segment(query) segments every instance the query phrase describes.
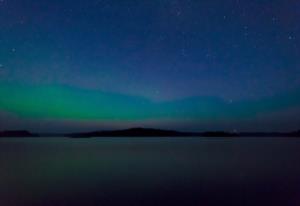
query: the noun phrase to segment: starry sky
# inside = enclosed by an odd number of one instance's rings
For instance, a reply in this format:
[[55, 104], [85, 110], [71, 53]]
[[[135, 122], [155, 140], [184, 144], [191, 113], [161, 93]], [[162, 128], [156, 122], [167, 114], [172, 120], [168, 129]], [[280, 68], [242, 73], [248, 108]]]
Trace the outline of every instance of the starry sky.
[[155, 0], [148, 1], [136, 0], [42, 0], [0, 0], [0, 129], [29, 129], [35, 131], [82, 131], [98, 129], [111, 129], [141, 126], [192, 131], [215, 130], [242, 131], [286, 131], [300, 129], [300, 2], [296, 0]]

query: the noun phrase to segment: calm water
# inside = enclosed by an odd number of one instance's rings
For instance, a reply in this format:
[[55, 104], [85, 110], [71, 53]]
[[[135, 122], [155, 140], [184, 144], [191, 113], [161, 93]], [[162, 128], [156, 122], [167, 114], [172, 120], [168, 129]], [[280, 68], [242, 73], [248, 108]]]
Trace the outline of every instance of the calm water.
[[99, 205], [103, 206], [118, 205], [183, 205], [300, 205], [300, 139], [276, 138], [234, 138], [230, 139], [218, 138], [100, 138], [83, 139], [51, 138], [36, 139], [23, 138], [0, 138], [0, 206], [71, 205]]

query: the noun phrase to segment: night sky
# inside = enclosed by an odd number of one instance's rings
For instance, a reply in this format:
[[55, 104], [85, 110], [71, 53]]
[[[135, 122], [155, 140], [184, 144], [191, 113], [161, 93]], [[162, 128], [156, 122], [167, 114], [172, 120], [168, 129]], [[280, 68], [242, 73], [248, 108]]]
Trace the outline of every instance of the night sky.
[[135, 127], [152, 127], [193, 131], [214, 130], [243, 131], [284, 131], [300, 129], [300, 0], [294, 0], [127, 0], [0, 0], [0, 129], [28, 129], [34, 131], [78, 131]]

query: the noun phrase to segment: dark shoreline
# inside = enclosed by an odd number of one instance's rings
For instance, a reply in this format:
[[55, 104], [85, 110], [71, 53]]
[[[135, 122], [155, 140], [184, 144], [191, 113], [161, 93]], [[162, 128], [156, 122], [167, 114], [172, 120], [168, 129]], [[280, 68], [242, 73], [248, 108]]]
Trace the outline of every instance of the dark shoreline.
[[24, 130], [0, 131], [0, 137], [18, 137], [22, 138], [31, 137], [37, 137], [41, 138], [46, 137], [63, 137], [76, 138], [109, 137], [218, 137], [231, 138], [254, 137], [287, 137], [296, 138], [300, 137], [300, 131], [290, 132], [248, 132], [234, 133], [222, 131], [197, 132], [182, 132], [178, 131], [157, 129], [147, 128], [133, 128], [129, 129], [121, 130], [99, 131], [88, 132], [76, 133], [47, 133], [42, 134], [34, 133]]

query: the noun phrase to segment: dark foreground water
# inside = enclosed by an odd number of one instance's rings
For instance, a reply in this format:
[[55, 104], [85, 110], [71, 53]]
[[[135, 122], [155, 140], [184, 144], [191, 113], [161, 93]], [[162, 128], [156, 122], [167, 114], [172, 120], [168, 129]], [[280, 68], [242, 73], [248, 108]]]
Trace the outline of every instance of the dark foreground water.
[[0, 143], [0, 206], [7, 206], [65, 206], [69, 205], [80, 206], [100, 205], [98, 206], [125, 205], [135, 206], [178, 205], [186, 206], [227, 205], [285, 205], [300, 205], [300, 139], [276, 138], [234, 138], [230, 139], [218, 138], [104, 138], [79, 139], [57, 138], [29, 139], [25, 138], [1, 138]]

